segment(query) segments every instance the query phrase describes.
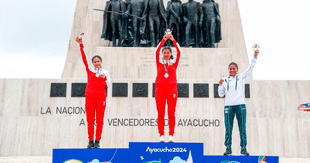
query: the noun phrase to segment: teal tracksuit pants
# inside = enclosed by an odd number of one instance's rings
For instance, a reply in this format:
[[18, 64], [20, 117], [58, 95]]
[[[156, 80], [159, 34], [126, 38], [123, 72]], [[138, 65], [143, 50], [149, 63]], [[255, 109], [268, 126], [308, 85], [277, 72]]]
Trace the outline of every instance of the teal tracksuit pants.
[[231, 149], [232, 141], [232, 134], [234, 118], [236, 114], [236, 116], [238, 123], [240, 138], [240, 142], [241, 150], [246, 150], [247, 141], [246, 132], [246, 105], [244, 104], [241, 105], [227, 106], [224, 107], [225, 123], [225, 127], [226, 131], [225, 136], [225, 143], [226, 149]]

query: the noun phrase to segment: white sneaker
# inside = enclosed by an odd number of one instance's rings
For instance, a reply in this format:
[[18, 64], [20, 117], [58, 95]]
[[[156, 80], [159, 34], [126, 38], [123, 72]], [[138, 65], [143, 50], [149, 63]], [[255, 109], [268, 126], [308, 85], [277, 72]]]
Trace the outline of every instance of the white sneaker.
[[165, 138], [163, 134], [161, 137], [160, 135], [160, 143], [164, 143], [165, 142]]
[[169, 143], [173, 143], [174, 141], [173, 136], [169, 136]]

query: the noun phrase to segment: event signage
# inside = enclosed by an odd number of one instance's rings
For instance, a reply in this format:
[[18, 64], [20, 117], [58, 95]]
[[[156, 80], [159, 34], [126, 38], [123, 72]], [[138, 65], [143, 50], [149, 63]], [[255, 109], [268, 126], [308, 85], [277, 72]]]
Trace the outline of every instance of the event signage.
[[229, 156], [215, 155], [204, 155], [203, 148], [203, 143], [174, 143], [142, 142], [129, 142], [129, 148], [112, 148], [90, 149], [53, 149], [53, 163], [279, 163], [279, 156], [251, 156], [233, 155]]
[[151, 142], [153, 143], [147, 142], [130, 142], [129, 145], [129, 162], [132, 163], [202, 163], [203, 161], [203, 143], [157, 143]]

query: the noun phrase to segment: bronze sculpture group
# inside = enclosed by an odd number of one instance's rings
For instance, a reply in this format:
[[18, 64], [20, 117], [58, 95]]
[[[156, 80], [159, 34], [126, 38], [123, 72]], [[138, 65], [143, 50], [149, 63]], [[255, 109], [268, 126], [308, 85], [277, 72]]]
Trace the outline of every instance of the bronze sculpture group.
[[106, 40], [112, 41], [114, 48], [116, 45], [116, 40], [118, 40], [117, 46], [134, 47], [155, 47], [158, 43], [165, 33], [166, 29], [170, 29], [178, 42], [183, 46], [187, 47], [191, 46], [196, 47], [204, 47], [215, 48], [215, 43], [219, 43], [222, 39], [221, 34], [221, 20], [219, 12], [219, 5], [212, 0], [205, 0], [201, 3], [192, 0], [188, 0], [188, 2], [182, 4], [181, 0], [172, 0], [168, 2], [166, 10], [164, 7], [163, 0], [128, 0], [124, 1], [120, 0], [111, 0], [106, 2], [106, 5], [103, 16], [103, 29], [101, 37]]

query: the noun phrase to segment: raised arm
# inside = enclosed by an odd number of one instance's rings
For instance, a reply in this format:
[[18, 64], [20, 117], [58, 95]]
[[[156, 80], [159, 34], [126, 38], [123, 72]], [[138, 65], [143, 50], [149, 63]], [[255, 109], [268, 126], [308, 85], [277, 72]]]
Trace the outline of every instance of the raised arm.
[[256, 63], [257, 59], [257, 55], [259, 54], [259, 50], [257, 50], [254, 52], [254, 56], [249, 67], [240, 75], [242, 79], [243, 80], [247, 80], [248, 78], [251, 74], [252, 73]]
[[172, 39], [172, 41], [175, 47], [176, 47], [177, 54], [176, 63], [175, 61], [176, 66], [178, 66], [182, 51], [179, 44], [178, 43], [175, 39]]
[[158, 67], [159, 63], [159, 59], [160, 51], [162, 47], [166, 41], [167, 39], [165, 37], [164, 35], [164, 37], [158, 45], [155, 50], [156, 64]]
[[247, 80], [248, 78], [251, 74], [252, 73], [256, 63], [256, 60], [258, 59], [254, 58], [253, 58], [249, 67], [241, 74], [240, 73], [240, 78], [241, 76], [242, 80]]
[[88, 61], [87, 55], [85, 53], [83, 44], [82, 39], [82, 37], [77, 37], [76, 40], [79, 44], [80, 45], [80, 49], [82, 57], [82, 59], [86, 69], [86, 71], [90, 71], [89, 66], [90, 68], [90, 65]]
[[89, 64], [87, 56], [84, 51], [84, 47], [83, 44], [80, 44], [80, 49], [82, 57], [83, 62], [86, 68], [86, 71], [89, 71]]

